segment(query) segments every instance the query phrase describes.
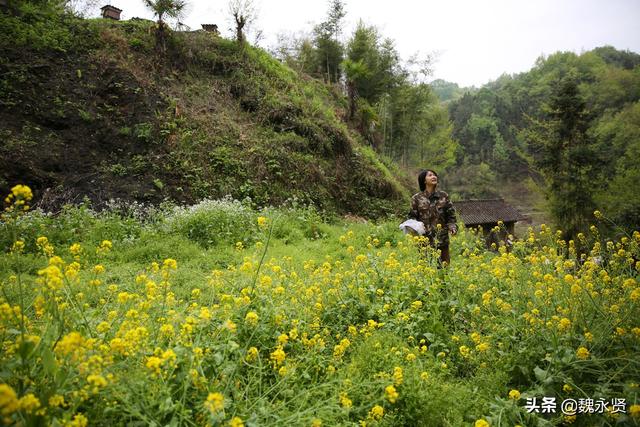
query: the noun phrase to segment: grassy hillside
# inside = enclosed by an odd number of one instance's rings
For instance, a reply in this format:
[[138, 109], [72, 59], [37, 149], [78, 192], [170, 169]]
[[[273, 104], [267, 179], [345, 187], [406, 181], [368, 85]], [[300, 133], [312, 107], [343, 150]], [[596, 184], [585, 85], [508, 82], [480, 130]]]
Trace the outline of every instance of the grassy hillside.
[[409, 193], [395, 177], [400, 175], [377, 157], [341, 119], [345, 105], [342, 95], [319, 82], [299, 75], [260, 50], [201, 32], [173, 33], [166, 52], [157, 53], [154, 46], [154, 24], [144, 21], [115, 22], [100, 20], [84, 20], [23, 6], [14, 14], [0, 14], [0, 138], [0, 190], [5, 193], [18, 181], [32, 185], [38, 205], [53, 208], [88, 197], [97, 207], [112, 198], [153, 202], [169, 199], [185, 202], [228, 195], [238, 199], [249, 197], [257, 205], [278, 204], [292, 197], [302, 203], [312, 202], [326, 211], [374, 217], [391, 213]]

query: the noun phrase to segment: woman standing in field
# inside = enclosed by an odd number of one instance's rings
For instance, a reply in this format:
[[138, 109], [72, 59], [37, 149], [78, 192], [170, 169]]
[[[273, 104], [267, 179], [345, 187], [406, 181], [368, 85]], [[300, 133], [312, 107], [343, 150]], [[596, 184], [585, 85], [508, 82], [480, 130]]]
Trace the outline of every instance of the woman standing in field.
[[419, 187], [421, 191], [412, 196], [411, 201], [411, 208], [408, 217], [424, 223], [426, 232], [424, 236], [427, 240], [428, 244], [440, 251], [439, 265], [444, 266], [450, 264], [449, 239], [449, 234], [455, 235], [457, 232], [455, 210], [446, 192], [437, 190], [438, 180], [438, 174], [432, 170], [428, 169], [420, 172], [418, 179]]

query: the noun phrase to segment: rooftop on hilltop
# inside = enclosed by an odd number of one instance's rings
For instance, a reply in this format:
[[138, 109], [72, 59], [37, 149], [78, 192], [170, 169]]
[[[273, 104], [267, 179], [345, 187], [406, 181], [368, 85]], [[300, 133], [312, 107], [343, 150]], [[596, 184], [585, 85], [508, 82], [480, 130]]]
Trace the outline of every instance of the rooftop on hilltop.
[[102, 7], [101, 6], [102, 16], [103, 18], [107, 18], [116, 20], [120, 20], [120, 15], [122, 11], [122, 9], [120, 9], [114, 6], [110, 5], [106, 5]]

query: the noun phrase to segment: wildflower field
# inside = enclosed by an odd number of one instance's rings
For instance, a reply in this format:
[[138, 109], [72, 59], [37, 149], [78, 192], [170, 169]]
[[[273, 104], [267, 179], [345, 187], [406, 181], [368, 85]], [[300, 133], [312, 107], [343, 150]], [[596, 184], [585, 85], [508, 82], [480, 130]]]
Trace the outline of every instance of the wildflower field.
[[[205, 201], [193, 207], [148, 208], [116, 204], [100, 214], [82, 206], [65, 208], [55, 216], [28, 209], [31, 190], [18, 185], [7, 199], [0, 227], [0, 423], [7, 425], [83, 425], [376, 426], [455, 426], [640, 425], [640, 337], [639, 232], [612, 242], [599, 236], [596, 217], [590, 233], [570, 242], [561, 241], [557, 232], [544, 225], [517, 239], [510, 250], [485, 251], [482, 239], [469, 230], [452, 238], [452, 266], [438, 271], [434, 252], [421, 257], [415, 241], [402, 235], [395, 220], [373, 224], [323, 218], [313, 209], [294, 205], [258, 211], [234, 200]], [[526, 404], [544, 398], [575, 399], [591, 412], [532, 411]]]

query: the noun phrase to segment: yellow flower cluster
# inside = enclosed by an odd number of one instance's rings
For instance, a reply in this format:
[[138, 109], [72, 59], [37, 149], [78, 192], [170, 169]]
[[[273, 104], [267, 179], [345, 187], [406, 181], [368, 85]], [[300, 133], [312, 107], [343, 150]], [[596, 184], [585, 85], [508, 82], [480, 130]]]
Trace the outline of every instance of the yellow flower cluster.
[[335, 358], [340, 359], [344, 354], [348, 348], [351, 344], [350, 340], [346, 338], [344, 338], [334, 348], [334, 352], [333, 353]]
[[580, 359], [584, 360], [589, 358], [590, 354], [589, 350], [587, 348], [583, 347], [579, 347], [576, 352], [576, 356]]
[[246, 314], [245, 319], [245, 323], [253, 327], [257, 325], [259, 318], [256, 312], [251, 311]]
[[396, 402], [399, 397], [399, 394], [394, 386], [395, 385], [390, 385], [385, 388], [385, 396], [388, 401], [392, 404]]
[[18, 410], [20, 406], [18, 398], [13, 388], [6, 384], [0, 384], [0, 416], [2, 416], [5, 424], [9, 424], [10, 420], [8, 417]]
[[343, 408], [349, 409], [353, 406], [353, 402], [352, 401], [348, 396], [346, 392], [341, 392], [339, 396], [339, 400], [340, 404]]
[[218, 392], [213, 393], [209, 393], [205, 402], [204, 405], [207, 410], [214, 414], [220, 412], [224, 409], [224, 396]]
[[9, 205], [5, 210], [9, 212], [16, 210], [27, 211], [29, 207], [28, 203], [32, 200], [33, 196], [32, 190], [26, 185], [19, 184], [11, 188], [11, 192], [4, 200], [7, 205]]
[[280, 346], [270, 354], [270, 360], [272, 361], [274, 368], [277, 367], [281, 366], [284, 362], [286, 358], [286, 354], [282, 347]]

